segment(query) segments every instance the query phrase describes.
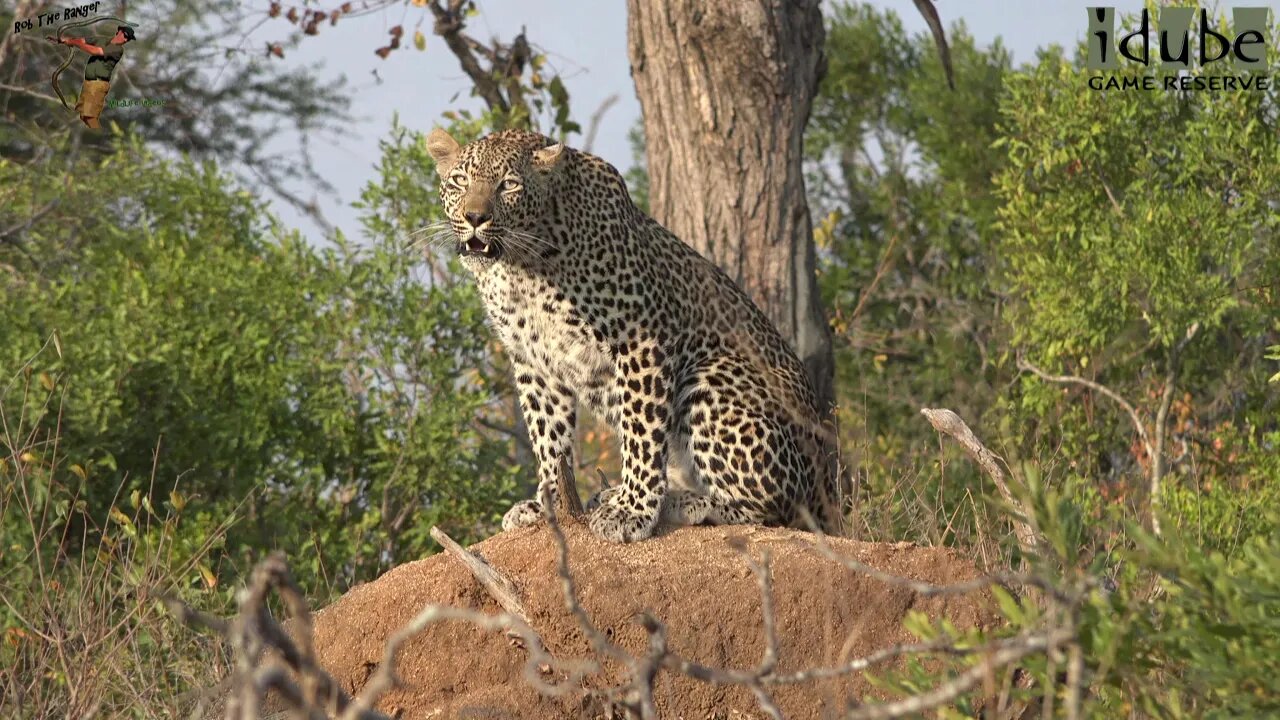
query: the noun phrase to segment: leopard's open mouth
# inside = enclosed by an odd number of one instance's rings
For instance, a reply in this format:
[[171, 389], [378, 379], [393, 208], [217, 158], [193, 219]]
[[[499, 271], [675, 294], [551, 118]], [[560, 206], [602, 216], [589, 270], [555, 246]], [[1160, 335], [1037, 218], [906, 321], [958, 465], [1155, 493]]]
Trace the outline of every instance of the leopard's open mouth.
[[500, 254], [500, 249], [497, 243], [483, 238], [478, 235], [472, 235], [470, 238], [459, 243], [458, 248], [458, 254], [466, 256], [481, 256], [490, 259], [496, 259]]

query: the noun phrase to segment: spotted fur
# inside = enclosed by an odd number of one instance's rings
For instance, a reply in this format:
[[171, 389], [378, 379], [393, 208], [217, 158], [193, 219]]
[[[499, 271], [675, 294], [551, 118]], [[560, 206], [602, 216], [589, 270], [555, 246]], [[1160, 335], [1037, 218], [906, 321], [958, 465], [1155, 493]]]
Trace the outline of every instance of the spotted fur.
[[[578, 403], [609, 422], [622, 446], [622, 483], [597, 496], [588, 523], [596, 534], [615, 543], [649, 538], [661, 519], [673, 524], [718, 523], [796, 524], [800, 508], [811, 509], [829, 527], [836, 484], [827, 431], [822, 427], [812, 388], [798, 358], [770, 322], [723, 272], [633, 204], [620, 173], [599, 157], [562, 146], [539, 134], [507, 130], [462, 146], [441, 129], [427, 139], [441, 177], [441, 198], [454, 232], [462, 264], [474, 275], [490, 320], [510, 355], [520, 400], [538, 465], [539, 492], [553, 493], [559, 458], [572, 458]], [[536, 498], [515, 505], [503, 519], [504, 529], [536, 522], [543, 512]]]

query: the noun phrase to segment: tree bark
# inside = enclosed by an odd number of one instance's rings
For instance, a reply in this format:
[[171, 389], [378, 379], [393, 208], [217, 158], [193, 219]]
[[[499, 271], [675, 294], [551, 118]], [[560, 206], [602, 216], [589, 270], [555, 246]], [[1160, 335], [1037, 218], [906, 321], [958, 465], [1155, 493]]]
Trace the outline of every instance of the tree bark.
[[830, 334], [816, 283], [814, 245], [803, 180], [803, 133], [824, 66], [822, 51], [824, 35], [819, 0], [628, 0], [628, 41], [632, 74], [642, 109], [650, 183], [650, 210], [656, 219], [727, 272], [743, 288], [789, 340], [806, 367], [823, 411], [833, 407], [833, 361]]

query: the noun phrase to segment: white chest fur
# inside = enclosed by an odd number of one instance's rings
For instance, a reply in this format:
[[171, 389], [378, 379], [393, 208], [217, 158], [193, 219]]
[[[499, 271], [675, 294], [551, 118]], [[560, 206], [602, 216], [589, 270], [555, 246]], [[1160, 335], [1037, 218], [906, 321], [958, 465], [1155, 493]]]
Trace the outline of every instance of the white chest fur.
[[598, 405], [597, 395], [607, 387], [613, 373], [610, 348], [573, 300], [540, 276], [502, 265], [495, 265], [478, 275], [477, 282], [490, 320], [508, 352], [544, 378], [564, 383], [589, 405]]

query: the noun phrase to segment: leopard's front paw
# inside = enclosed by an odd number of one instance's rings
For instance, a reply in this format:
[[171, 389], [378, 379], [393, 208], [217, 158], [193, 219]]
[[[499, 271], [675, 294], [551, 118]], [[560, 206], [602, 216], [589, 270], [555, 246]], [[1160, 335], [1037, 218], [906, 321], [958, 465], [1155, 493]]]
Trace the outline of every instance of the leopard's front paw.
[[620, 493], [610, 493], [600, 498], [600, 504], [588, 515], [588, 524], [593, 534], [609, 542], [618, 543], [634, 542], [648, 538], [653, 534], [658, 520], [658, 513], [656, 508], [651, 512], [641, 512], [626, 506]]
[[591, 496], [586, 503], [584, 507], [584, 511], [589, 514], [601, 505], [607, 503], [609, 498], [617, 494], [622, 488], [618, 484], [611, 487], [605, 487]]
[[503, 531], [524, 527], [535, 524], [543, 519], [544, 515], [541, 504], [536, 500], [531, 499], [516, 503], [503, 515], [501, 526]]
[[691, 526], [700, 524], [712, 519], [715, 507], [711, 498], [704, 494], [683, 490], [672, 490], [667, 493], [662, 504], [662, 523], [674, 526]]

